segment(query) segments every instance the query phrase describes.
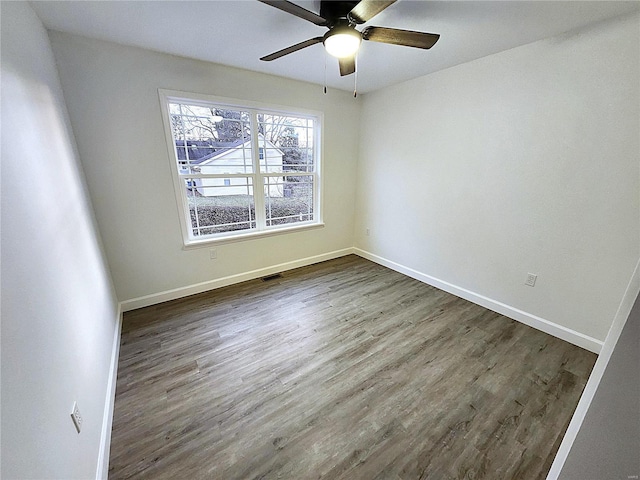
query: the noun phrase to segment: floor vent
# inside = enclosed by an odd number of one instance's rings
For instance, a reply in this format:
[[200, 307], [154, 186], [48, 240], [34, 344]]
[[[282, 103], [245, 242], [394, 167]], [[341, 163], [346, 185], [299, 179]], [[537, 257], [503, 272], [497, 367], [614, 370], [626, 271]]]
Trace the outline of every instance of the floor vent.
[[262, 277], [262, 281], [267, 282], [267, 281], [271, 281], [277, 279], [282, 278], [282, 276], [280, 273], [276, 273], [276, 274], [269, 275], [264, 277]]

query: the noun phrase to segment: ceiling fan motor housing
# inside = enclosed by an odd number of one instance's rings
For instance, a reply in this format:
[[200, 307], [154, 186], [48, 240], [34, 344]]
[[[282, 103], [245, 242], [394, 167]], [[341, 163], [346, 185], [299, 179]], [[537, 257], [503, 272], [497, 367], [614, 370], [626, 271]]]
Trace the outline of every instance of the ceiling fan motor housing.
[[327, 26], [331, 27], [338, 24], [341, 19], [346, 20], [349, 12], [360, 2], [358, 1], [325, 1], [320, 1], [320, 16], [328, 20], [329, 24]]

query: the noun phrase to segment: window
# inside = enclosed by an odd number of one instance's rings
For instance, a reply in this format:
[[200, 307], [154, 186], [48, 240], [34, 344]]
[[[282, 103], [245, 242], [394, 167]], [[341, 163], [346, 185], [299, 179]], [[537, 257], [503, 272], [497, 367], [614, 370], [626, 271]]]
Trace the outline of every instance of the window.
[[319, 159], [320, 115], [315, 113], [266, 108], [258, 104], [242, 105], [241, 101], [169, 92], [161, 90], [160, 94], [171, 158], [176, 194], [180, 209], [185, 245], [196, 244], [215, 240], [275, 233], [289, 229], [321, 225]]

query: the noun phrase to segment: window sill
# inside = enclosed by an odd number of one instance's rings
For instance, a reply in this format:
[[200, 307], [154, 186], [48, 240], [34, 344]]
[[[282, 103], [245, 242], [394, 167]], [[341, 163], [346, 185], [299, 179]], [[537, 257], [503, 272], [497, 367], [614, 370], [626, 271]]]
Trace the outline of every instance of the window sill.
[[285, 234], [321, 228], [324, 228], [324, 223], [312, 223], [314, 224], [299, 225], [290, 227], [246, 233], [223, 237], [215, 238], [209, 238], [201, 240], [194, 240], [184, 244], [183, 249], [186, 250], [190, 250], [208, 247], [213, 245], [217, 245], [244, 241]]

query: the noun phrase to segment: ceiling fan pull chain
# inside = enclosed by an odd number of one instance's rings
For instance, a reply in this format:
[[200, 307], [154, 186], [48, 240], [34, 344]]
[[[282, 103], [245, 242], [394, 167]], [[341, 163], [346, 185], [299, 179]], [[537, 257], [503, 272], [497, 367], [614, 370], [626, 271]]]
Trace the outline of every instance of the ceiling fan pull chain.
[[354, 98], [358, 97], [357, 96], [357, 79], [358, 77], [357, 60], [358, 57], [357, 52], [354, 57], [355, 68], [354, 83]]
[[325, 51], [324, 60], [324, 86], [323, 91], [326, 96], [327, 93], [327, 55]]

